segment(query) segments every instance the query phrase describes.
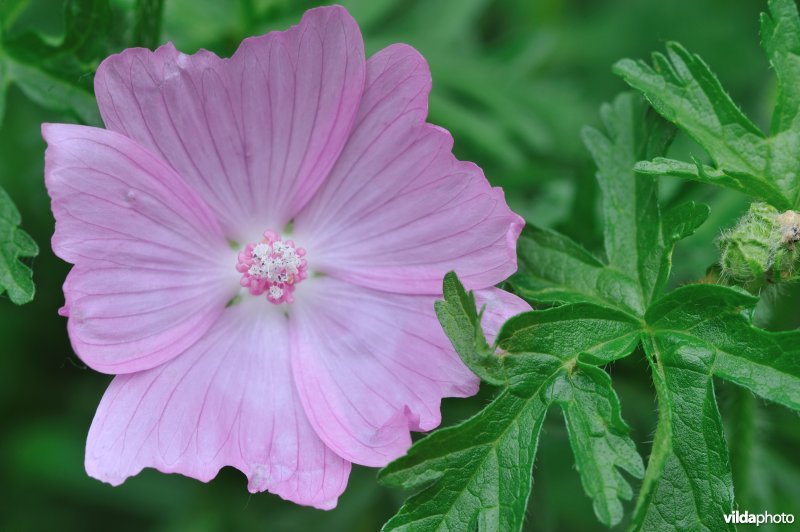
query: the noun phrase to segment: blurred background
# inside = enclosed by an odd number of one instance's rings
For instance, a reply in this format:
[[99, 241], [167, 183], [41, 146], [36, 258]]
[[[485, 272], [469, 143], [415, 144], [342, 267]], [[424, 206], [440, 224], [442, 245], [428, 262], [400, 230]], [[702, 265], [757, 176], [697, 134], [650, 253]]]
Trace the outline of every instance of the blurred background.
[[[396, 511], [406, 494], [378, 486], [374, 470], [355, 468], [348, 488], [335, 511], [323, 512], [296, 506], [269, 494], [249, 495], [243, 474], [227, 467], [209, 484], [148, 470], [115, 489], [87, 477], [83, 469], [84, 440], [97, 404], [111, 377], [86, 369], [71, 351], [64, 321], [56, 312], [63, 302], [61, 285], [69, 268], [48, 248], [54, 225], [43, 181], [42, 122], [99, 123], [91, 91], [93, 71], [106, 55], [134, 45], [152, 46], [170, 40], [184, 53], [206, 48], [228, 57], [244, 37], [296, 24], [304, 10], [319, 3], [299, 0], [165, 0], [161, 28], [136, 16], [137, 1], [0, 0], [0, 181], [21, 211], [24, 227], [40, 245], [41, 253], [32, 263], [37, 289], [35, 301], [19, 308], [0, 296], [0, 530], [152, 530], [163, 531], [279, 530], [375, 531]], [[492, 183], [504, 187], [511, 206], [530, 222], [558, 229], [596, 251], [602, 243], [594, 169], [578, 135], [583, 124], [598, 125], [598, 106], [626, 87], [609, 69], [621, 57], [643, 58], [675, 39], [706, 60], [748, 115], [761, 125], [767, 125], [775, 84], [759, 44], [758, 15], [767, 2], [707, 0], [343, 0], [363, 31], [368, 54], [397, 41], [416, 46], [430, 62], [434, 81], [429, 120], [453, 131], [457, 156], [479, 163]], [[796, 415], [718, 383], [721, 407], [731, 445], [740, 507], [752, 511], [793, 512], [800, 519], [800, 424]], [[600, 530], [578, 478], [560, 415], [553, 409], [542, 434], [527, 525], [530, 530]], [[715, 237], [746, 211], [747, 201], [739, 194], [696, 184], [662, 180], [662, 198], [665, 205], [694, 199], [710, 204], [713, 215], [697, 234], [681, 243], [675, 253], [674, 285], [699, 279], [716, 259]], [[647, 457], [655, 425], [655, 401], [646, 363], [640, 354], [608, 367], [641, 454]], [[796, 327], [800, 318], [800, 293], [785, 289], [766, 298], [756, 318], [764, 326], [775, 329]], [[444, 402], [445, 425], [467, 417], [483, 406], [494, 391], [486, 386], [476, 398]], [[753, 414], [757, 427], [752, 453], [739, 453], [738, 420]], [[677, 137], [672, 156], [705, 155], [685, 137]]]

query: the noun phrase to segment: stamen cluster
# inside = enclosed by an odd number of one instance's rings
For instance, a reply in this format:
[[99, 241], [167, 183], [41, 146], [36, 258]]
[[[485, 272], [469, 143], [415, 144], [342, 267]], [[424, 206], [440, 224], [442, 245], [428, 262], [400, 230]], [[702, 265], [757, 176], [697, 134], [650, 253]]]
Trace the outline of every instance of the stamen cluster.
[[236, 268], [242, 275], [240, 282], [241, 286], [247, 288], [251, 295], [266, 294], [268, 300], [274, 304], [289, 303], [293, 302], [293, 294], [296, 284], [307, 278], [307, 261], [304, 257], [306, 253], [305, 249], [296, 247], [295, 243], [291, 240], [284, 241], [275, 231], [266, 231], [261, 242], [248, 244], [239, 254]]

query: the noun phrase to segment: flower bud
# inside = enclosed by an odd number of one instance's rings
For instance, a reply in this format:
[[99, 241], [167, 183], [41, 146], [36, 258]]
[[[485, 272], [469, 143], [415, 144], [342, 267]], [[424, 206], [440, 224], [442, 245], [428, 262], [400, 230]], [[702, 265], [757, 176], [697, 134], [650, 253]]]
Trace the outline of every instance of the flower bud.
[[746, 214], [738, 221], [735, 227], [724, 232], [719, 239], [721, 277], [723, 281], [739, 284], [752, 291], [757, 291], [767, 284], [793, 280], [795, 267], [799, 256], [797, 243], [800, 239], [800, 213], [793, 211], [780, 212], [766, 203], [753, 203]]

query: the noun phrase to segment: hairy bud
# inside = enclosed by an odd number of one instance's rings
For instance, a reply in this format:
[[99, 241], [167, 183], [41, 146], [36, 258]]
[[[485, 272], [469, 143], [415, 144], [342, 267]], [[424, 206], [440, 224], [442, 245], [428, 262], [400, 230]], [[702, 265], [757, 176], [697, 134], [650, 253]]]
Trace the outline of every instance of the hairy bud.
[[756, 291], [768, 284], [791, 280], [795, 277], [794, 269], [800, 255], [800, 249], [796, 244], [800, 239], [800, 213], [793, 211], [780, 212], [770, 205], [763, 203], [753, 203], [746, 214], [738, 221], [735, 227], [723, 233], [719, 239], [721, 278], [725, 281], [743, 285], [747, 289]]

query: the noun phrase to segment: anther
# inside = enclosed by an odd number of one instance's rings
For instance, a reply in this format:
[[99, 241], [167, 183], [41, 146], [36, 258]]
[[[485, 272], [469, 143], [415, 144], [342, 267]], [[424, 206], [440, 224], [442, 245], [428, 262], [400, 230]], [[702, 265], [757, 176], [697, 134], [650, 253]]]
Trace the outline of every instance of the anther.
[[274, 231], [269, 230], [264, 233], [264, 238], [260, 242], [249, 244], [239, 253], [236, 268], [242, 275], [240, 282], [241, 286], [248, 289], [249, 293], [257, 296], [266, 293], [266, 298], [274, 304], [289, 303], [293, 302], [293, 293], [296, 285], [308, 277], [307, 262], [305, 258], [306, 251], [302, 248], [298, 248], [292, 240], [285, 241]]

